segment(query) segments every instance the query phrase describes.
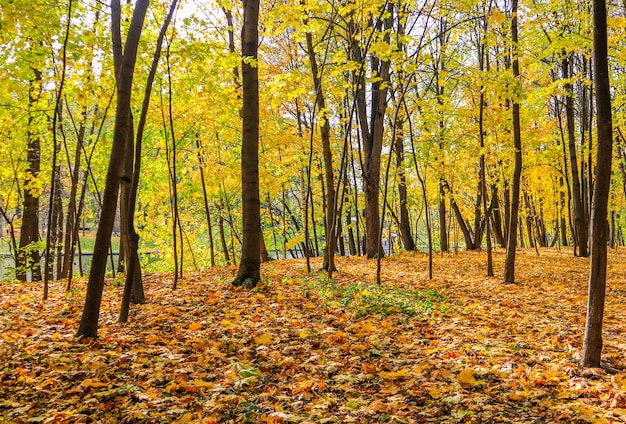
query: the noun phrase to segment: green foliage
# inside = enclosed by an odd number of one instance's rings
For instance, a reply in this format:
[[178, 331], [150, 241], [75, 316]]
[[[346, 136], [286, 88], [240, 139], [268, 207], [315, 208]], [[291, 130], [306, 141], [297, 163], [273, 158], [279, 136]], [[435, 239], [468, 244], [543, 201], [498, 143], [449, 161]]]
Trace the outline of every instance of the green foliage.
[[448, 297], [445, 292], [432, 289], [422, 290], [409, 290], [398, 288], [358, 283], [342, 284], [321, 274], [310, 281], [303, 283], [302, 289], [308, 297], [317, 297], [330, 306], [337, 306], [351, 310], [359, 317], [370, 315], [383, 315], [402, 314], [410, 317], [429, 314], [436, 310], [444, 311], [449, 308]]

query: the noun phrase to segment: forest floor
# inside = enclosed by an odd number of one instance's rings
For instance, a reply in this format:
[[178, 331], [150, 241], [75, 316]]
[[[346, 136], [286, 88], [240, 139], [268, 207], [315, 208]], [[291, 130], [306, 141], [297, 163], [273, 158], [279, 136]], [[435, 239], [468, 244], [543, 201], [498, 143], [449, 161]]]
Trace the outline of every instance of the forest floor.
[[[407, 253], [383, 259], [382, 286], [375, 285], [375, 262], [360, 258], [338, 258], [333, 281], [317, 273], [307, 276], [304, 260], [276, 260], [263, 266], [264, 280], [255, 291], [235, 289], [229, 284], [235, 273], [235, 267], [216, 268], [202, 273], [187, 273], [176, 291], [171, 290], [172, 275], [147, 275], [144, 282], [149, 303], [131, 308], [131, 323], [123, 325], [116, 322], [122, 287], [109, 280], [104, 292], [98, 341], [75, 339], [84, 296], [84, 281], [68, 293], [63, 282], [52, 283], [50, 301], [41, 302], [42, 284], [0, 284], [0, 423], [44, 422], [163, 423], [175, 422], [412, 423], [549, 423], [626, 422], [626, 371], [611, 376], [601, 369], [580, 369], [577, 365], [583, 337], [586, 306], [588, 259], [573, 257], [571, 250], [521, 250], [517, 256], [517, 284], [502, 284], [504, 251], [495, 252], [495, 277], [486, 278], [486, 254], [478, 251], [434, 256], [434, 280], [427, 279], [427, 255]], [[617, 369], [626, 370], [626, 250], [610, 252], [603, 359]], [[320, 259], [313, 259], [313, 268], [320, 267]]]

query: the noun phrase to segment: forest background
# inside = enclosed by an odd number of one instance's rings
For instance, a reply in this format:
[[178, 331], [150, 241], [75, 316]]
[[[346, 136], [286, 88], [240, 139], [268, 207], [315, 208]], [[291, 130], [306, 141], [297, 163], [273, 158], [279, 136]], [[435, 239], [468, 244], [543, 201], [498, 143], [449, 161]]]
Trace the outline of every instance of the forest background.
[[[317, 287], [317, 296], [338, 296], [351, 286], [335, 287], [336, 255], [377, 258], [359, 266], [364, 270], [375, 264], [380, 300], [391, 296], [393, 306], [378, 313], [415, 314], [401, 299], [407, 292], [381, 287], [381, 257], [403, 251], [428, 251], [428, 278], [433, 279], [433, 251], [486, 250], [486, 275], [494, 276], [493, 248], [506, 247], [503, 281], [514, 283], [516, 247], [564, 247], [576, 257], [591, 256], [589, 301], [582, 365], [601, 366], [612, 375], [620, 370], [600, 361], [607, 256], [606, 247], [624, 245], [622, 215], [626, 177], [622, 130], [621, 32], [626, 26], [621, 5], [608, 4], [608, 26], [604, 1], [584, 2], [458, 2], [276, 3], [268, 5], [246, 0], [242, 11], [232, 4], [136, 2], [123, 5], [115, 0], [109, 5], [98, 3], [1, 3], [3, 69], [0, 131], [7, 147], [2, 166], [0, 207], [3, 239], [17, 281], [43, 281], [43, 299], [47, 300], [50, 280], [64, 280], [67, 296], [71, 296], [75, 272], [84, 273], [83, 258], [93, 244], [93, 260], [78, 336], [96, 337], [107, 262], [112, 276], [126, 274], [119, 322], [128, 321], [129, 302], [144, 303], [143, 272], [172, 271], [174, 290], [189, 272], [231, 263], [240, 267], [234, 283], [286, 299], [260, 276], [260, 263], [275, 258], [306, 258], [307, 275], [312, 271], [311, 257], [320, 257], [330, 285]], [[475, 368], [464, 368], [456, 379], [462, 388], [483, 386]], [[429, 290], [427, 302], [442, 302], [439, 312], [446, 314], [446, 294]], [[382, 380], [402, 380], [409, 370], [378, 371]], [[261, 350], [272, 343], [273, 336], [262, 332], [252, 338]], [[106, 383], [85, 379], [85, 390], [106, 388]], [[348, 299], [370, 299], [370, 289], [361, 288]], [[246, 377], [256, 383], [266, 370], [253, 368]], [[355, 334], [377, 331], [367, 321]], [[611, 414], [621, 405], [621, 392], [616, 392]], [[213, 384], [194, 379], [193, 391]], [[18, 366], [17, 384], [30, 372]], [[611, 383], [621, 391], [623, 379], [619, 374]], [[514, 402], [529, 396], [515, 393], [507, 399]], [[335, 334], [328, 342], [345, 341], [347, 336]], [[188, 387], [167, 385], [165, 393]], [[10, 285], [7, 292], [30, 287]], [[309, 390], [325, 391], [325, 382]], [[204, 326], [192, 321], [191, 332]], [[363, 368], [367, 376], [379, 368]], [[612, 172], [611, 155], [618, 164]], [[438, 390], [428, 395], [437, 401]], [[16, 406], [8, 399], [1, 406]], [[359, 406], [349, 401], [348, 411]]]
[[[510, 5], [496, 2], [425, 2], [418, 4], [362, 3], [278, 3], [262, 5], [258, 65], [260, 88], [260, 194], [264, 247], [270, 258], [321, 255], [332, 233], [338, 254], [377, 256], [377, 238], [365, 235], [380, 232], [385, 252], [432, 248], [443, 251], [480, 248], [488, 241], [505, 246], [511, 209], [515, 148], [512, 142], [512, 106], [519, 102], [523, 149], [518, 226], [520, 247], [577, 245], [576, 253], [587, 257], [592, 190], [596, 165], [590, 4], [586, 2], [536, 2], [520, 6], [520, 40], [515, 49], [521, 76], [513, 77]], [[30, 278], [32, 265], [47, 251], [53, 278], [67, 277], [76, 265], [67, 259], [77, 250], [90, 251], [89, 231], [97, 226], [113, 130], [115, 82], [108, 7], [97, 2], [76, 4], [11, 2], [3, 4], [2, 134], [6, 152], [2, 159], [2, 242], [19, 279]], [[135, 217], [144, 269], [151, 271], [195, 269], [235, 262], [242, 243], [240, 152], [240, 10], [231, 4], [183, 3], [165, 32], [142, 137], [142, 161]], [[622, 32], [625, 24], [623, 9], [609, 3], [609, 40], [616, 148], [609, 209], [610, 244], [623, 244], [624, 158], [622, 147], [623, 105]], [[139, 45], [132, 109], [137, 121], [158, 35], [168, 11], [168, 3], [152, 2]], [[130, 23], [131, 3], [122, 8], [122, 33]]]

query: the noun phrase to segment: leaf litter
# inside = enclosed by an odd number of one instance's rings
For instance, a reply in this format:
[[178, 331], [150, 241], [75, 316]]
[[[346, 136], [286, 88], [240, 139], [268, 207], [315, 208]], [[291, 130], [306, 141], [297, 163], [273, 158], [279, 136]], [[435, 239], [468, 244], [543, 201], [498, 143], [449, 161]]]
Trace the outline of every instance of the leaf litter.
[[[582, 369], [578, 367], [585, 321], [588, 259], [573, 257], [569, 250], [545, 249], [537, 256], [533, 250], [519, 251], [517, 284], [503, 284], [500, 277], [485, 278], [485, 252], [469, 252], [435, 256], [434, 280], [427, 280], [427, 255], [407, 253], [383, 259], [383, 285], [375, 285], [375, 262], [358, 257], [336, 259], [339, 270], [331, 281], [322, 274], [306, 275], [304, 260], [281, 260], [264, 264], [262, 283], [254, 290], [234, 289], [230, 284], [236, 268], [226, 267], [186, 274], [178, 290], [171, 291], [172, 275], [146, 275], [145, 284], [149, 304], [133, 306], [129, 324], [116, 323], [121, 288], [108, 281], [103, 299], [98, 340], [78, 340], [75, 336], [84, 297], [84, 280], [77, 291], [65, 292], [63, 283], [53, 283], [50, 301], [41, 301], [41, 284], [2, 283], [0, 295], [0, 422], [13, 423], [117, 423], [215, 423], [219, 422], [302, 423], [508, 423], [512, 422], [617, 423], [626, 421], [626, 371], [625, 342], [626, 264], [623, 250], [610, 253], [603, 359], [621, 372], [613, 376], [600, 369]], [[502, 274], [504, 252], [495, 251], [496, 276]]]

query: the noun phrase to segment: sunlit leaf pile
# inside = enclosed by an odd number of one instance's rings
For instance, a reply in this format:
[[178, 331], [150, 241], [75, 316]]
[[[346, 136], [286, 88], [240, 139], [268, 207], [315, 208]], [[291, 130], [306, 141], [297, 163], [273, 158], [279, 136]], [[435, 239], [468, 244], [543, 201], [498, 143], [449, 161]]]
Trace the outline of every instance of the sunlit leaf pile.
[[[264, 265], [262, 284], [252, 291], [231, 287], [235, 268], [218, 268], [202, 273], [188, 273], [176, 291], [171, 290], [172, 275], [148, 275], [145, 282], [149, 303], [132, 308], [130, 324], [116, 324], [121, 288], [112, 281], [107, 282], [98, 340], [78, 340], [75, 336], [84, 297], [83, 289], [66, 293], [62, 282], [53, 284], [50, 301], [41, 302], [41, 285], [2, 283], [0, 294], [0, 422], [205, 423], [230, 422], [289, 423], [361, 423], [510, 422], [617, 423], [626, 421], [626, 343], [625, 337], [626, 271], [625, 251], [610, 252], [603, 360], [619, 372], [613, 375], [601, 369], [579, 369], [578, 364], [584, 328], [588, 259], [573, 257], [569, 250], [522, 251], [518, 258], [518, 284], [501, 283], [503, 251], [496, 252], [496, 277], [486, 278], [486, 254], [473, 252], [435, 256], [434, 280], [428, 280], [426, 255], [406, 254], [383, 259], [383, 285], [375, 285], [375, 262], [360, 258], [339, 258], [333, 281], [321, 274], [307, 275], [304, 260], [275, 261]], [[314, 258], [314, 268], [322, 264]]]

